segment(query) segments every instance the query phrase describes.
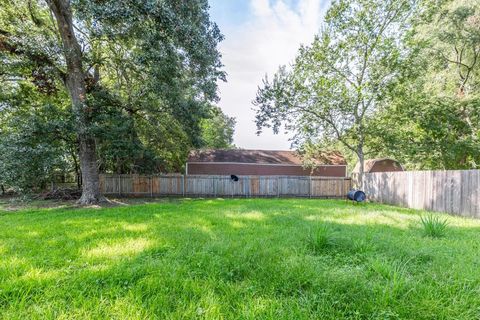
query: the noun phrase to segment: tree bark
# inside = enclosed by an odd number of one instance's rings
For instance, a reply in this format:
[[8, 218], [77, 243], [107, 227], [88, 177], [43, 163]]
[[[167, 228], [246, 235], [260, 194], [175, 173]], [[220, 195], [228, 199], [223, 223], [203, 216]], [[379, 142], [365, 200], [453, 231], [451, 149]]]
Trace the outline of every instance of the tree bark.
[[358, 158], [359, 162], [359, 168], [358, 185], [358, 189], [363, 190], [364, 169], [364, 157], [363, 148], [361, 147], [359, 147], [357, 153]]
[[72, 101], [72, 109], [75, 116], [77, 133], [79, 144], [79, 156], [82, 175], [82, 195], [78, 203], [82, 205], [94, 204], [105, 200], [100, 192], [99, 183], [99, 175], [96, 158], [96, 151], [95, 140], [93, 136], [89, 131], [89, 127], [92, 110], [86, 103], [86, 88], [85, 75], [82, 63], [83, 56], [82, 51], [75, 34], [70, 4], [69, 0], [46, 0], [56, 20], [60, 36], [62, 40], [67, 68], [66, 81], [66, 86]]

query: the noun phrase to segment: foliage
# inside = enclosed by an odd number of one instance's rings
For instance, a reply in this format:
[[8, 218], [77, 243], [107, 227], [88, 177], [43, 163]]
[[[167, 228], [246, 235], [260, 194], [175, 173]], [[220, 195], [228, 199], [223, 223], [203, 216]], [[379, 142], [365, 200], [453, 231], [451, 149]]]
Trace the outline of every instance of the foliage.
[[73, 172], [78, 174], [78, 164], [76, 152], [76, 142], [71, 115], [67, 110], [58, 107], [66, 98], [62, 96], [46, 96], [36, 91], [30, 83], [21, 83], [14, 94], [3, 95], [2, 100], [6, 102], [0, 115], [0, 183], [21, 191], [26, 191], [43, 188], [51, 182], [56, 175], [63, 175], [67, 172]]
[[446, 231], [448, 224], [448, 223], [447, 219], [437, 216], [439, 215], [430, 214], [428, 215], [424, 215], [420, 217], [422, 226], [423, 226], [425, 235], [431, 237], [435, 238], [439, 238], [445, 236]]
[[[30, 207], [16, 212], [0, 211], [0, 314], [6, 319], [85, 318], [157, 319], [372, 319], [477, 319], [480, 303], [478, 296], [479, 271], [478, 236], [480, 221], [461, 217], [448, 217], [453, 237], [436, 239], [424, 238], [418, 227], [418, 211], [373, 204], [353, 206], [343, 201], [298, 199], [247, 199], [165, 200], [147, 204], [144, 198], [120, 207], [83, 209]], [[335, 246], [314, 254], [304, 243], [308, 230], [317, 228], [320, 223], [336, 231]]]
[[381, 111], [369, 125], [373, 139], [367, 142], [367, 147], [375, 155], [391, 155], [406, 164], [408, 168], [425, 169], [464, 169], [477, 168], [480, 160], [480, 96], [478, 95], [480, 71], [480, 3], [476, 0], [463, 1], [423, 1], [408, 37], [403, 40], [408, 48], [407, 62], [401, 69], [402, 76], [390, 89], [386, 96]]
[[[5, 143], [16, 139], [15, 134], [25, 130], [20, 125], [28, 120], [16, 121], [12, 117], [42, 118], [38, 110], [48, 108], [63, 115], [55, 120], [64, 127], [61, 133], [39, 137], [37, 131], [25, 136], [32, 149], [43, 147], [46, 157], [47, 150], [61, 148], [59, 152], [48, 155], [52, 163], [64, 162], [62, 170], [68, 170], [80, 164], [63, 155], [72, 153], [77, 158], [80, 133], [94, 136], [99, 168], [104, 171], [122, 173], [181, 171], [189, 149], [202, 147], [206, 144], [230, 141], [234, 130], [205, 130], [209, 119], [217, 117], [216, 124], [232, 125], [233, 121], [213, 105], [218, 99], [216, 81], [225, 79], [217, 45], [223, 38], [216, 24], [209, 19], [207, 0], [181, 0], [127, 2], [121, 1], [20, 1], [0, 0], [0, 79], [5, 85], [0, 88], [0, 111], [4, 120], [0, 125]], [[84, 114], [79, 117], [79, 110], [72, 106], [69, 82], [71, 69], [66, 60], [64, 48], [52, 10], [60, 2], [69, 4], [73, 16], [74, 32], [81, 48], [81, 60], [86, 92]], [[10, 158], [4, 158], [9, 168], [18, 168], [7, 174], [15, 178], [28, 173], [28, 166], [24, 167], [25, 172], [11, 160], [26, 156], [15, 152], [19, 148], [9, 145]], [[9, 110], [14, 109], [22, 99], [23, 114], [13, 114]], [[38, 177], [53, 174], [53, 168], [44, 167], [48, 172]], [[68, 145], [63, 142], [63, 137], [73, 138]], [[80, 129], [78, 120], [86, 118]], [[203, 137], [204, 130], [208, 132], [207, 137]]]
[[203, 119], [201, 123], [203, 146], [208, 148], [223, 149], [228, 149], [234, 147], [233, 142], [233, 137], [236, 121], [235, 119], [224, 114], [220, 108], [216, 107], [211, 109], [211, 114], [209, 118]]
[[398, 159], [410, 169], [468, 169], [475, 168], [480, 159], [480, 145], [477, 141], [479, 137], [478, 133], [473, 133], [469, 124], [463, 119], [462, 112], [463, 104], [472, 104], [471, 118], [475, 123], [479, 123], [480, 117], [480, 100], [476, 99], [470, 101], [466, 100], [459, 101], [453, 98], [443, 98], [427, 97], [416, 102], [403, 96], [380, 112], [376, 116], [369, 124], [369, 129], [372, 133], [372, 137], [367, 144], [372, 153], [392, 157]]
[[422, 48], [429, 62], [424, 67], [428, 81], [425, 89], [442, 96], [456, 96], [463, 97], [478, 93], [480, 82], [480, 2], [476, 0], [459, 0], [455, 1], [449, 0], [437, 1], [425, 0], [423, 4], [423, 11], [414, 25], [413, 41]]
[[283, 123], [286, 130], [294, 132], [296, 144], [328, 144], [338, 140], [357, 156], [363, 164], [365, 142], [368, 138], [366, 127], [367, 121], [377, 109], [387, 88], [399, 76], [398, 67], [402, 63], [401, 46], [398, 40], [406, 30], [409, 17], [413, 10], [410, 1], [350, 0], [335, 1], [327, 12], [324, 28], [309, 47], [302, 47], [290, 71], [282, 66], [271, 82], [266, 79], [262, 88], [259, 89], [255, 103], [257, 107], [257, 125], [260, 130], [265, 127], [272, 127], [276, 133]]
[[291, 69], [282, 66], [271, 82], [266, 79], [255, 100], [257, 107], [257, 124], [259, 128], [272, 127], [276, 133], [283, 124], [286, 130], [294, 133], [294, 145], [304, 154], [307, 164], [314, 163], [308, 159], [323, 149], [341, 149], [348, 159], [362, 161], [363, 157], [394, 157], [410, 169], [462, 169], [477, 168], [480, 160], [480, 99], [478, 95], [480, 82], [480, 4], [478, 0], [369, 1], [353, 0], [349, 1], [335, 1], [327, 13], [324, 28], [309, 47], [302, 47]]
[[334, 234], [332, 230], [326, 225], [322, 225], [311, 229], [308, 238], [308, 244], [314, 253], [320, 253], [334, 244]]

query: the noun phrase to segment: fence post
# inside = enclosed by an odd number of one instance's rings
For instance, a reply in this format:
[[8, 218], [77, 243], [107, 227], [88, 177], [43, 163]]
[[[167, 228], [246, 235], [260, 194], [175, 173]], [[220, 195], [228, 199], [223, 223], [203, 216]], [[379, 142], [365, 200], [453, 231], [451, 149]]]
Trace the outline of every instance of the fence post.
[[310, 174], [309, 179], [309, 198], [312, 198], [312, 177]]
[[182, 175], [182, 196], [185, 197], [185, 192], [186, 194], [185, 187], [185, 175]]
[[279, 181], [280, 177], [278, 175], [276, 180], [277, 182], [277, 197], [281, 196], [280, 195], [280, 185]]
[[214, 193], [213, 196], [216, 197], [217, 191], [217, 178], [215, 177], [213, 177], [214, 181], [213, 186], [213, 190], [214, 188], [213, 193]]
[[153, 197], [153, 180], [151, 175], [149, 176], [150, 186], [150, 197]]

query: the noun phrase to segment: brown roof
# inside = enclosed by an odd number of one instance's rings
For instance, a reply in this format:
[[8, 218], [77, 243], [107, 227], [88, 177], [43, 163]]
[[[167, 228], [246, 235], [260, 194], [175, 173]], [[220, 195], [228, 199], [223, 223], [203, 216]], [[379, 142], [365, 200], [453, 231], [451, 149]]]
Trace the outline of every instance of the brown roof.
[[[370, 159], [364, 160], [364, 172], [370, 172], [375, 164], [378, 162], [383, 161], [388, 161], [394, 163], [399, 166], [401, 167], [400, 163], [397, 160], [389, 158], [378, 158], [376, 159]], [[355, 173], [359, 173], [360, 171], [360, 164], [358, 161], [355, 167], [352, 172]]]
[[[293, 151], [254, 150], [232, 149], [233, 150], [212, 149], [210, 150], [197, 150], [191, 151], [188, 158], [188, 162], [223, 162], [246, 163], [269, 164], [279, 164], [302, 165], [302, 160], [298, 153]], [[346, 162], [343, 156], [338, 152], [328, 152], [317, 158], [317, 162], [320, 166], [322, 164], [335, 165], [346, 165]]]

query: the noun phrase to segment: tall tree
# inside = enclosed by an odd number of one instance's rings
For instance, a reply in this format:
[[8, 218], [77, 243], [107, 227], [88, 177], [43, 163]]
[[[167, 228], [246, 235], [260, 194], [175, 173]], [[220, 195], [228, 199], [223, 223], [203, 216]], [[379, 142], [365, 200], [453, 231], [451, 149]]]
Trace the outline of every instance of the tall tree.
[[413, 9], [412, 1], [402, 0], [340, 0], [334, 2], [327, 13], [323, 30], [309, 47], [302, 47], [291, 69], [281, 67], [271, 82], [266, 79], [254, 102], [258, 109], [256, 119], [259, 130], [272, 126], [276, 133], [283, 123], [287, 131], [293, 131], [295, 135], [294, 142], [299, 145], [325, 143], [339, 141], [356, 155], [360, 164], [360, 173], [364, 173], [365, 143], [368, 136], [366, 121], [374, 114], [387, 87], [398, 75], [396, 66], [402, 61], [400, 45], [398, 39], [407, 28], [407, 21]]
[[394, 156], [411, 168], [422, 169], [465, 169], [478, 168], [480, 161], [480, 11], [480, 0], [445, 0], [439, 1], [425, 0], [420, 3], [418, 13], [413, 20], [412, 31], [402, 40], [408, 49], [406, 53], [408, 62], [401, 66], [402, 76], [391, 87], [387, 94], [381, 111], [369, 125], [373, 138], [368, 141], [368, 148], [378, 154]]
[[431, 86], [424, 88], [439, 94], [442, 90], [444, 94], [461, 98], [477, 94], [480, 84], [480, 0], [444, 0], [440, 1], [424, 0], [422, 4], [422, 13], [416, 20], [414, 26], [414, 45], [421, 46], [423, 54], [429, 57], [430, 63], [424, 66], [425, 76], [429, 78]]
[[[54, 95], [65, 88], [70, 97], [75, 123], [83, 186], [81, 204], [95, 203], [102, 200], [99, 190], [98, 176], [97, 145], [106, 138], [95, 136], [105, 117], [107, 104], [109, 109], [116, 108], [119, 114], [133, 124], [129, 133], [138, 135], [139, 122], [154, 130], [157, 119], [173, 117], [181, 129], [187, 133], [193, 144], [200, 130], [200, 123], [210, 102], [216, 101], [216, 80], [224, 78], [216, 45], [222, 38], [216, 25], [209, 20], [207, 0], [125, 1], [114, 1], [26, 0], [20, 1], [0, 0], [0, 54], [4, 64], [3, 68], [10, 76], [10, 80], [19, 82], [29, 80], [36, 84], [38, 90], [47, 95]], [[132, 141], [146, 142], [140, 137], [133, 137]]]
[[89, 130], [93, 111], [87, 104], [87, 91], [84, 66], [83, 61], [83, 54], [78, 40], [74, 30], [74, 25], [72, 13], [72, 9], [68, 0], [47, 0], [47, 3], [55, 18], [58, 30], [63, 46], [63, 52], [66, 64], [65, 84], [70, 96], [72, 103], [72, 108], [76, 124], [79, 147], [79, 154], [82, 176], [82, 196], [78, 203], [85, 204], [97, 203], [104, 200], [100, 192], [99, 181], [99, 175], [96, 158], [96, 150], [95, 139]]

